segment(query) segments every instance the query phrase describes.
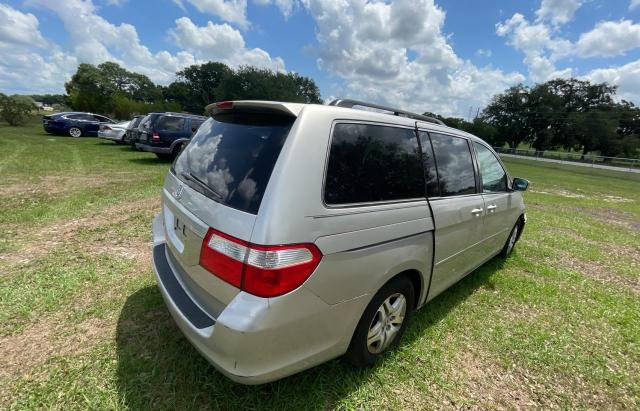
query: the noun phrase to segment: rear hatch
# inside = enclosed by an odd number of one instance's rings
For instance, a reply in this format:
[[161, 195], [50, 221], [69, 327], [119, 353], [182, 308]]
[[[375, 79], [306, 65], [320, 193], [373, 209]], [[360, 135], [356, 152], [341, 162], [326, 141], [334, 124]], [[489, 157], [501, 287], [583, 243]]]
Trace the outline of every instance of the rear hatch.
[[163, 216], [170, 260], [180, 281], [197, 304], [215, 318], [240, 290], [234, 286], [200, 266], [200, 257], [203, 241], [210, 228], [243, 241], [249, 241], [261, 201], [278, 157], [296, 117], [289, 111], [264, 112], [244, 109], [214, 110], [211, 117], [199, 129], [189, 144], [176, 160], [167, 176], [163, 192]]

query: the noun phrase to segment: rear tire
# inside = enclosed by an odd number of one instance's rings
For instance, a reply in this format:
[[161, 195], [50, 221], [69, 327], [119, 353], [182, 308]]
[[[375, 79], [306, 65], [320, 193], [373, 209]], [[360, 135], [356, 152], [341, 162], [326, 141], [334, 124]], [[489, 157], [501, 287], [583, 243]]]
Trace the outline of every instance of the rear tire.
[[397, 346], [405, 330], [413, 309], [415, 300], [413, 283], [406, 276], [400, 276], [394, 278], [382, 287], [373, 298], [365, 310], [356, 328], [346, 355], [347, 360], [353, 365], [360, 368], [372, 366], [380, 357]]
[[520, 218], [516, 223], [512, 229], [502, 250], [500, 254], [502, 258], [507, 258], [512, 252], [519, 238], [522, 228], [522, 223]]
[[68, 133], [71, 137], [78, 138], [82, 136], [82, 131], [80, 128], [76, 127], [71, 127], [70, 129], [69, 127]]

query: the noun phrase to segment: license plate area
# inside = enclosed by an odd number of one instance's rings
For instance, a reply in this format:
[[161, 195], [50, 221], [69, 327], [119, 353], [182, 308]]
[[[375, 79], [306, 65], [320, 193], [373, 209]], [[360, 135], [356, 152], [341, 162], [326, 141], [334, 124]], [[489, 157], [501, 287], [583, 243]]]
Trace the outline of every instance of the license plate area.
[[164, 224], [168, 247], [173, 251], [174, 255], [180, 262], [186, 266], [198, 265], [203, 238], [206, 233], [206, 227], [200, 227], [199, 222], [194, 220], [195, 217], [188, 215], [181, 211], [179, 207], [171, 203], [171, 200], [166, 200], [163, 206]]

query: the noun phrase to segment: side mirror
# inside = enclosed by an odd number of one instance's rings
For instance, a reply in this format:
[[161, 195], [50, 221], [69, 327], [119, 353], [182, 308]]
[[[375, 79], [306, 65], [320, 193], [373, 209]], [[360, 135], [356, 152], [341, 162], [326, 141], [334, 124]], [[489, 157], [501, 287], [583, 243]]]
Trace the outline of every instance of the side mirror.
[[529, 181], [525, 179], [517, 177], [513, 179], [513, 184], [512, 186], [514, 191], [526, 191], [528, 187], [529, 183]]

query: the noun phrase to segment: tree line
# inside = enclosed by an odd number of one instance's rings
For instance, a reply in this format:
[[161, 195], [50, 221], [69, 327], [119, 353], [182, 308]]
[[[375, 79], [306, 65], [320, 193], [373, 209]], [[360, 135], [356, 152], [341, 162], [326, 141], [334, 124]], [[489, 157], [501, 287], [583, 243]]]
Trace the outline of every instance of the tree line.
[[472, 122], [460, 118], [436, 116], [448, 125], [467, 131], [480, 137], [494, 146], [506, 146], [517, 148], [523, 144], [528, 144], [537, 151], [556, 150], [561, 149], [580, 152], [584, 155], [595, 152], [605, 156], [640, 157], [640, 109], [631, 102], [614, 99], [618, 88], [605, 83], [592, 84], [588, 81], [573, 79], [556, 79], [528, 87], [522, 84], [516, 85], [493, 97], [485, 109]]
[[195, 114], [203, 114], [205, 106], [216, 101], [246, 99], [265, 99], [309, 103], [321, 103], [320, 91], [312, 79], [293, 73], [282, 73], [250, 66], [244, 66], [235, 70], [220, 62], [211, 62], [189, 66], [176, 73], [176, 80], [167, 86], [154, 84], [146, 75], [129, 71], [113, 62], [106, 62], [96, 66], [89, 64], [80, 64], [76, 72], [65, 85], [68, 105], [75, 110], [110, 114], [118, 118], [128, 118], [134, 114], [144, 114], [154, 111], [183, 111]]
[[[518, 84], [493, 97], [487, 106], [472, 121], [430, 113], [424, 113], [440, 119], [447, 125], [475, 134], [494, 146], [521, 147], [524, 143], [539, 151], [563, 149], [583, 153], [598, 153], [604, 156], [640, 157], [640, 109], [631, 102], [616, 99], [617, 86], [574, 79], [556, 79], [531, 86]], [[32, 106], [33, 99], [49, 104], [64, 104], [74, 110], [100, 113], [123, 119], [154, 111], [179, 111], [202, 114], [206, 105], [216, 101], [246, 99], [258, 99], [310, 103], [322, 103], [319, 89], [312, 79], [293, 73], [285, 73], [249, 66], [233, 69], [218, 61], [192, 65], [177, 72], [175, 81], [166, 86], [154, 84], [146, 75], [129, 71], [114, 62], [106, 62], [98, 65], [80, 64], [75, 73], [65, 85], [66, 95], [34, 95], [30, 100], [23, 96], [0, 96], [0, 115], [10, 123], [21, 123]]]

